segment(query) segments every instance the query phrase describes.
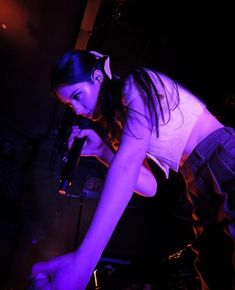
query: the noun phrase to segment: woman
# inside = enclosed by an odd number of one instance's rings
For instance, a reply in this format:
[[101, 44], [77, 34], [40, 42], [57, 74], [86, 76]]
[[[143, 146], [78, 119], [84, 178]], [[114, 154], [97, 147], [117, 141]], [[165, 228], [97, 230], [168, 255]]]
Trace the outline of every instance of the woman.
[[[49, 278], [51, 289], [62, 290], [80, 290], [85, 288], [99, 259], [115, 228], [134, 192], [147, 196], [153, 196], [157, 190], [157, 183], [152, 173], [145, 165], [145, 158], [151, 158], [162, 169], [167, 177], [170, 169], [177, 171], [181, 170], [186, 182], [188, 199], [194, 207], [195, 229], [196, 236], [200, 236], [208, 228], [226, 223], [232, 234], [234, 214], [232, 196], [235, 186], [235, 131], [231, 128], [224, 127], [207, 109], [204, 103], [183, 87], [168, 77], [153, 70], [140, 67], [132, 70], [122, 78], [112, 77], [108, 58], [97, 53], [76, 50], [67, 53], [58, 59], [51, 72], [51, 88], [61, 102], [72, 107], [75, 113], [97, 122], [105, 129], [105, 135], [102, 139], [94, 130], [84, 130], [74, 127], [68, 142], [70, 148], [75, 137], [81, 138], [87, 136], [86, 142], [82, 154], [88, 156], [95, 156], [109, 167], [101, 196], [90, 226], [84, 239], [76, 252], [42, 263], [35, 264], [32, 271], [33, 277]], [[225, 282], [219, 276], [212, 279], [207, 274], [201, 273], [203, 289], [208, 289], [206, 283], [210, 284], [210, 289], [215, 289], [213, 283], [217, 279], [215, 287]], [[232, 289], [232, 257], [221, 267], [227, 269], [229, 273], [226, 277], [227, 285], [223, 284], [222, 290]], [[200, 257], [200, 246], [195, 242], [195, 250]], [[201, 270], [200, 260], [197, 264], [197, 270]], [[111, 150], [109, 144], [112, 144], [115, 150]], [[200, 212], [201, 207], [207, 209]]]

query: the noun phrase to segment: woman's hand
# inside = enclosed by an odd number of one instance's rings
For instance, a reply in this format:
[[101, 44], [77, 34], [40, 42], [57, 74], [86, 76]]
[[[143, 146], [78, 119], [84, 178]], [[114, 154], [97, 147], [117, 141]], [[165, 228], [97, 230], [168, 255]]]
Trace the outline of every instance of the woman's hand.
[[90, 129], [81, 129], [77, 126], [72, 126], [72, 131], [68, 140], [68, 146], [69, 150], [70, 150], [75, 138], [80, 138], [87, 137], [81, 153], [81, 156], [91, 156], [100, 157], [106, 145], [104, 143], [100, 137], [94, 130]]
[[41, 262], [33, 265], [31, 276], [31, 284], [34, 290], [66, 290], [64, 289], [73, 290], [84, 290], [90, 278], [90, 274], [93, 271], [85, 271], [84, 268], [85, 268], [81, 263], [77, 266], [76, 260], [76, 256], [74, 252], [65, 255], [54, 258], [46, 262]]

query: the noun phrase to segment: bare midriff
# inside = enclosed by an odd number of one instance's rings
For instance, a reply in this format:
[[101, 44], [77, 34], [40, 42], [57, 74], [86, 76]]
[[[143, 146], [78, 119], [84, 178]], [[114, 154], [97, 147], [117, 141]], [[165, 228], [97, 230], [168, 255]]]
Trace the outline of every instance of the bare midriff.
[[224, 127], [215, 116], [210, 113], [206, 108], [198, 120], [195, 124], [186, 144], [180, 161], [180, 166], [182, 166], [183, 165], [185, 161], [192, 152], [197, 145], [210, 134], [216, 130], [220, 128]]

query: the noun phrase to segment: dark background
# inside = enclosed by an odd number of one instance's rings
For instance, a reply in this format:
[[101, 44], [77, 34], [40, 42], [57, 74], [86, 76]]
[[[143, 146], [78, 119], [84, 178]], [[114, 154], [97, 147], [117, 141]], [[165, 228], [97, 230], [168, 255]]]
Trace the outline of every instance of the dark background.
[[[0, 4], [0, 93], [1, 98], [0, 115], [0, 249], [0, 282], [2, 286], [8, 282], [18, 290], [23, 288], [33, 263], [73, 250], [77, 239], [81, 239], [87, 228], [100, 193], [106, 169], [91, 158], [82, 158], [71, 192], [77, 197], [63, 197], [58, 195], [57, 190], [65, 152], [65, 141], [74, 118], [53, 97], [49, 91], [48, 78], [50, 67], [56, 57], [75, 46], [87, 1], [63, 0], [58, 1], [34, 0], [2, 0]], [[217, 4], [211, 1], [172, 1], [102, 0], [93, 28], [90, 33], [88, 48], [110, 55], [113, 71], [120, 75], [127, 67], [138, 64], [155, 67], [173, 77], [201, 97], [212, 111], [225, 125], [234, 126], [235, 97], [234, 74], [234, 35], [233, 10], [229, 1], [224, 1]], [[183, 193], [183, 180], [172, 171], [167, 182], [158, 168], [152, 167], [158, 177], [159, 187], [158, 194], [154, 198], [146, 199], [134, 195], [111, 240], [103, 256], [111, 260], [100, 262], [101, 273], [109, 262], [115, 270], [110, 283], [139, 284], [146, 282], [155, 283], [161, 289], [179, 289], [178, 284], [193, 284], [187, 289], [196, 289], [196, 277], [192, 264], [192, 255], [191, 251], [178, 260], [168, 261], [167, 257], [185, 246], [192, 241], [190, 209], [185, 201]], [[80, 196], [85, 190], [86, 196]]]

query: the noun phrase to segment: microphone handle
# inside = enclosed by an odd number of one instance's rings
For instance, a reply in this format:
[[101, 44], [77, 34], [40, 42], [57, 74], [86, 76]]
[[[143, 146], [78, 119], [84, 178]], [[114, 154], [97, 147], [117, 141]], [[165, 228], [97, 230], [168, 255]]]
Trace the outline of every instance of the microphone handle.
[[67, 192], [68, 188], [71, 184], [72, 179], [72, 175], [74, 171], [78, 165], [80, 158], [81, 152], [86, 139], [86, 137], [82, 137], [84, 138], [75, 138], [71, 148], [68, 155], [67, 161], [64, 167], [61, 177], [60, 182], [59, 193], [63, 195], [65, 195]]

